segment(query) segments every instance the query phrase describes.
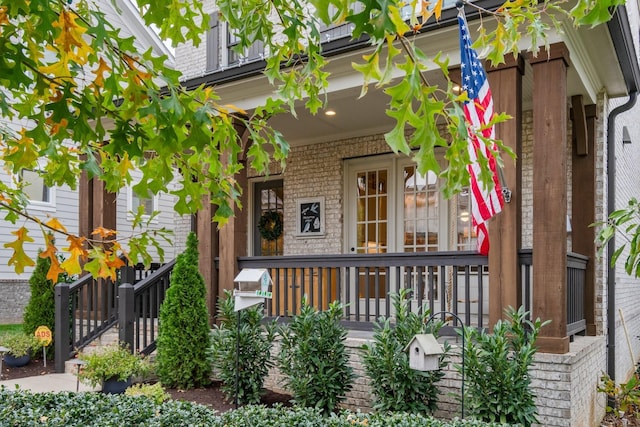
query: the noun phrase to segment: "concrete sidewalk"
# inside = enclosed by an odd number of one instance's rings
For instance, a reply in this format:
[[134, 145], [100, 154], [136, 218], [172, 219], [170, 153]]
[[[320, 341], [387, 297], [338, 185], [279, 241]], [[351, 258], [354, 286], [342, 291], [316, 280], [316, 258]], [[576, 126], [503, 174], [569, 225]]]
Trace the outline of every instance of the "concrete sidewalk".
[[0, 386], [4, 386], [13, 391], [18, 385], [21, 390], [29, 390], [35, 392], [54, 392], [69, 391], [76, 392], [76, 390], [81, 392], [86, 391], [99, 391], [100, 387], [94, 388], [80, 382], [78, 383], [76, 375], [69, 373], [56, 373], [29, 377], [12, 380], [0, 380]]

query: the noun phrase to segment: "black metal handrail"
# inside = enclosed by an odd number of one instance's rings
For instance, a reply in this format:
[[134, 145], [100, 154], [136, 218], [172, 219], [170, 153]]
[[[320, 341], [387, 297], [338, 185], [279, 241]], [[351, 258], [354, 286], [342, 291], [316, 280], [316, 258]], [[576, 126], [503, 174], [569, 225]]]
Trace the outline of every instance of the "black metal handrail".
[[149, 354], [155, 350], [158, 336], [158, 321], [160, 308], [170, 284], [171, 275], [176, 261], [172, 260], [162, 266], [156, 271], [135, 284], [125, 283], [121, 284], [118, 290], [120, 302], [119, 309], [119, 341], [127, 343], [131, 351]]
[[55, 286], [55, 350], [56, 370], [60, 372], [64, 371], [64, 362], [73, 356], [76, 352], [101, 335], [117, 322], [117, 291], [116, 286], [111, 280], [105, 279], [96, 280], [89, 273], [72, 283], [60, 283]]
[[55, 287], [55, 367], [58, 372], [64, 372], [64, 362], [72, 357], [89, 343], [102, 335], [118, 322], [118, 284], [122, 282], [122, 278], [126, 277], [130, 280], [139, 281], [159, 267], [161, 264], [153, 264], [147, 271], [141, 263], [134, 266], [126, 266], [119, 270], [115, 282], [109, 279], [95, 279], [88, 273], [72, 283], [58, 283]]

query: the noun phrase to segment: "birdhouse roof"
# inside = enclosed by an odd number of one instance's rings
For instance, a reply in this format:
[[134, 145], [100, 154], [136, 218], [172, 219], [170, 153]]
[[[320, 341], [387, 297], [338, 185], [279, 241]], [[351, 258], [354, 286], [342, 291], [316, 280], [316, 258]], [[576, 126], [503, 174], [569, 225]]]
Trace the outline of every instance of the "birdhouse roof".
[[412, 339], [407, 345], [404, 350], [407, 351], [412, 345], [415, 342], [425, 354], [438, 355], [443, 353], [442, 347], [437, 341], [434, 335], [430, 334], [416, 334]]

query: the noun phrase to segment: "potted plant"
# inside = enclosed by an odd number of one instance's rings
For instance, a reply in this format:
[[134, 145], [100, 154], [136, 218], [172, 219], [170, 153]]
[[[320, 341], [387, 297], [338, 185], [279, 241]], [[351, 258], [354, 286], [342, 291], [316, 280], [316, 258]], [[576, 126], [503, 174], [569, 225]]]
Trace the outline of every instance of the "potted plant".
[[5, 365], [12, 367], [19, 367], [24, 366], [29, 363], [32, 350], [40, 346], [40, 342], [35, 336], [20, 332], [21, 333], [7, 333], [0, 337], [0, 346], [4, 347], [8, 349], [3, 358]]
[[139, 354], [132, 354], [126, 345], [116, 343], [99, 348], [92, 352], [81, 353], [78, 355], [79, 359], [85, 362], [80, 371], [79, 376], [80, 380], [95, 388], [99, 383], [102, 387], [102, 393], [123, 393], [131, 383], [133, 376], [146, 375], [150, 370], [150, 363]]

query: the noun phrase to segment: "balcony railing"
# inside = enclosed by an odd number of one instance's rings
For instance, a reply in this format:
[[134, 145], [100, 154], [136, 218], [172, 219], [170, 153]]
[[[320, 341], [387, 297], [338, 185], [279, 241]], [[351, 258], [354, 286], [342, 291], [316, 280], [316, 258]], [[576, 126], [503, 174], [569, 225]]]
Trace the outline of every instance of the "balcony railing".
[[[586, 327], [584, 302], [585, 296], [585, 291], [586, 269], [588, 261], [588, 257], [576, 253], [570, 252], [567, 256], [567, 335], [572, 338], [576, 335], [585, 333]], [[528, 249], [519, 251], [521, 268], [523, 304], [526, 310], [531, 312], [532, 308], [532, 300], [534, 291], [533, 284], [533, 263], [532, 250]]]
[[482, 328], [488, 325], [488, 280], [487, 257], [471, 252], [435, 252], [428, 253], [356, 254], [262, 257], [239, 257], [238, 262], [239, 268], [267, 268], [273, 281], [274, 299], [267, 302], [266, 308], [268, 317], [289, 317], [299, 313], [301, 297], [306, 296], [308, 303], [320, 309], [326, 309], [331, 301], [338, 300], [344, 304], [344, 322], [351, 327], [369, 329], [375, 319], [394, 317], [393, 295], [397, 295], [401, 289], [411, 289], [410, 311], [418, 313], [427, 308], [432, 312], [447, 311], [457, 314], [466, 324]]

